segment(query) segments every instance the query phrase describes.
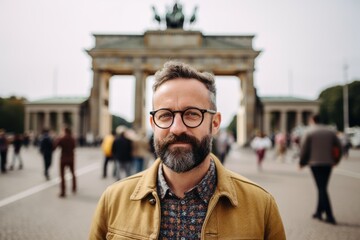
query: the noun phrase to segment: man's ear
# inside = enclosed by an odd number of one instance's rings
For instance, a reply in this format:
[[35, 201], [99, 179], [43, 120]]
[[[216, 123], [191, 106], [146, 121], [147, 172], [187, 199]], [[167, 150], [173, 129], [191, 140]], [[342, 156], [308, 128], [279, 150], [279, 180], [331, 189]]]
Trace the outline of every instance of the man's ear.
[[150, 124], [152, 128], [153, 132], [154, 132], [155, 125], [153, 120], [153, 116], [151, 114], [149, 119], [150, 123]]
[[217, 112], [217, 113], [213, 115], [212, 122], [212, 135], [216, 135], [218, 132], [220, 128], [221, 120], [221, 113]]

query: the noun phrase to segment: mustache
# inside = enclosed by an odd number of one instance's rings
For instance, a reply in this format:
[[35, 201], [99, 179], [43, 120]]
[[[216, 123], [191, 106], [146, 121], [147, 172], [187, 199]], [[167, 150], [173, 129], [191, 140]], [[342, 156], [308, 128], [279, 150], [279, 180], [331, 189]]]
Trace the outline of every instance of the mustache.
[[166, 137], [163, 141], [165, 147], [167, 147], [172, 144], [179, 142], [192, 144], [196, 144], [198, 141], [195, 137], [187, 135], [186, 133], [182, 133], [179, 135], [171, 134]]

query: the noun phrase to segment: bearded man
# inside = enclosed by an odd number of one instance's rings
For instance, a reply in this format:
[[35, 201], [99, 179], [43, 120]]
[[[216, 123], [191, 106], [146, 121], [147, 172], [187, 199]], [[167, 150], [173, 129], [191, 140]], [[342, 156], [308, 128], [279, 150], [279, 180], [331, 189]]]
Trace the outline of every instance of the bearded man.
[[155, 82], [153, 86], [153, 109], [150, 113], [150, 121], [154, 134], [154, 145], [158, 158], [152, 166], [145, 171], [125, 179], [110, 186], [103, 194], [96, 209], [89, 235], [89, 239], [258, 239], [279, 240], [286, 239], [283, 224], [275, 201], [271, 194], [259, 186], [247, 179], [224, 168], [218, 158], [211, 153], [213, 136], [219, 131], [221, 120], [221, 115], [216, 108], [216, 89], [213, 75], [197, 71], [192, 67], [183, 63], [172, 61], [165, 63], [164, 67], [155, 74]]

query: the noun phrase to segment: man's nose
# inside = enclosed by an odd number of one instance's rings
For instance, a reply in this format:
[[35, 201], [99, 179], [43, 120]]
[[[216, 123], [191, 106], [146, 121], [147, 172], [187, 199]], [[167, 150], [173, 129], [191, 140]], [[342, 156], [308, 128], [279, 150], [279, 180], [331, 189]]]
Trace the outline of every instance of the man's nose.
[[181, 115], [180, 113], [176, 113], [174, 117], [174, 121], [171, 127], [170, 126], [170, 131], [176, 135], [177, 135], [186, 131], [187, 129], [186, 125], [184, 124], [182, 120]]

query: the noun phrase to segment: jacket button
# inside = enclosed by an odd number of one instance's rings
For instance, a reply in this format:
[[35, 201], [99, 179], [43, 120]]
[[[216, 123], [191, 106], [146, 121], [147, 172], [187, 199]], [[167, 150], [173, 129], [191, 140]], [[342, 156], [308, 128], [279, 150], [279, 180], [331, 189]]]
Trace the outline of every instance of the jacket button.
[[152, 198], [150, 200], [149, 198], [149, 202], [151, 205], [155, 205], [156, 203], [156, 199]]

